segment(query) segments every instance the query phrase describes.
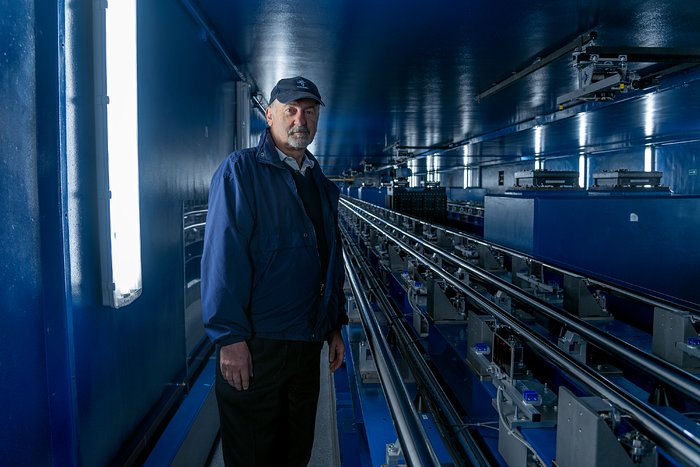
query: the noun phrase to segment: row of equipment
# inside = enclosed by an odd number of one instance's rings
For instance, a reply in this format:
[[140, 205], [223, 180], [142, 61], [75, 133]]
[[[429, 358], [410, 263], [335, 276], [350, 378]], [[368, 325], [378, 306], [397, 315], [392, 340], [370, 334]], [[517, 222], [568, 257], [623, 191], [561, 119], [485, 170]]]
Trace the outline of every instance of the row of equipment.
[[341, 221], [352, 294], [349, 302], [351, 322], [345, 335], [348, 347], [347, 374], [336, 376], [336, 390], [340, 406], [338, 424], [345, 461], [362, 450], [348, 448], [350, 440], [366, 447], [369, 465], [497, 465], [514, 467], [541, 466], [623, 466], [700, 465], [700, 312], [598, 281], [470, 236], [396, 212], [344, 197], [341, 201]]

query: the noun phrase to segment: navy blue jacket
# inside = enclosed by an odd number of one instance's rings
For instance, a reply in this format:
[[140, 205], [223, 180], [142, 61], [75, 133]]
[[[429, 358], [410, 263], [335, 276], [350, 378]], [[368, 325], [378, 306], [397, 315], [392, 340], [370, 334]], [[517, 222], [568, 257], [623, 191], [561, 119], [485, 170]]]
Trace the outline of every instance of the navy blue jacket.
[[305, 211], [290, 171], [280, 159], [268, 130], [262, 136], [258, 147], [234, 152], [226, 158], [216, 171], [211, 182], [201, 270], [202, 311], [205, 328], [211, 340], [217, 344], [224, 345], [242, 341], [254, 336], [262, 338], [313, 341], [323, 341], [329, 332], [340, 327], [347, 319], [344, 308], [345, 298], [343, 290], [344, 272], [338, 225], [338, 209], [339, 189], [323, 175], [319, 165], [308, 151], [305, 155], [316, 162], [311, 172], [319, 189], [329, 257], [327, 273], [323, 278], [313, 224]]

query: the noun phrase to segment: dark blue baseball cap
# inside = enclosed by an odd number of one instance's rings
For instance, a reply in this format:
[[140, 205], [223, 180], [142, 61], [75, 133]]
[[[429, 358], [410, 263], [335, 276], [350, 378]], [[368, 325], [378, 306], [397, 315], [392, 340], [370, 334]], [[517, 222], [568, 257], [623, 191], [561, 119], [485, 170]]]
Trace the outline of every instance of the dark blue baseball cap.
[[281, 79], [271, 91], [269, 103], [272, 103], [275, 99], [282, 103], [286, 103], [306, 98], [315, 100], [322, 105], [326, 105], [322, 101], [317, 86], [311, 81], [300, 76], [295, 76], [297, 77]]

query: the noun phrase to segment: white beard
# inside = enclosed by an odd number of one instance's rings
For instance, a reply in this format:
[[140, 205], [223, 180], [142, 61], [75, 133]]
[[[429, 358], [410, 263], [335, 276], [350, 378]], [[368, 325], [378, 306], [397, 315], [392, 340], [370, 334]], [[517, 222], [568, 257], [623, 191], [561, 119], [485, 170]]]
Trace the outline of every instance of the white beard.
[[313, 140], [313, 138], [310, 133], [306, 132], [294, 132], [301, 127], [296, 127], [291, 129], [288, 133], [288, 139], [287, 144], [295, 149], [306, 149], [310, 145]]

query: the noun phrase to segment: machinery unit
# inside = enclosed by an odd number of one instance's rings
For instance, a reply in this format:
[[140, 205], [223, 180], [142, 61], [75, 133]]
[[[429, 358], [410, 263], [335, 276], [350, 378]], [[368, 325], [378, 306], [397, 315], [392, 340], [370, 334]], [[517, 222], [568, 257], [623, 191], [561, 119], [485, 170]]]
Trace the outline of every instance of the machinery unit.
[[519, 171], [514, 173], [515, 184], [510, 190], [537, 189], [575, 189], [579, 188], [578, 184], [579, 174], [577, 171], [552, 171], [544, 169], [537, 169], [535, 170]]
[[496, 377], [508, 378], [512, 380], [520, 376], [526, 375], [526, 368], [524, 362], [523, 348], [522, 344], [515, 334], [507, 328], [499, 328], [494, 334], [492, 361], [494, 365], [492, 370]]
[[511, 259], [511, 279], [512, 283], [525, 290], [557, 306], [562, 306], [563, 302], [563, 291], [558, 282], [548, 280], [545, 276], [545, 270], [542, 264], [538, 262], [527, 260], [521, 257], [513, 256]]
[[492, 316], [485, 314], [481, 314], [474, 310], [470, 310], [468, 314], [468, 321], [467, 325], [468, 333], [467, 348], [468, 348], [466, 360], [470, 367], [481, 380], [490, 379], [492, 374], [490, 370], [491, 360], [491, 356], [494, 345], [494, 332], [496, 325], [496, 321]]
[[370, 348], [366, 340], [359, 342], [358, 366], [361, 378], [364, 384], [373, 383], [378, 383], [379, 379], [376, 364]]
[[[699, 59], [697, 49], [676, 49], [661, 47], [606, 47], [593, 45], [594, 40], [572, 53], [572, 64], [578, 71], [578, 89], [558, 97], [557, 104], [560, 110], [582, 102], [591, 101], [612, 101], [618, 96], [634, 90], [645, 89], [658, 85], [664, 78], [688, 67], [689, 64], [697, 63]], [[647, 68], [640, 68], [639, 64], [655, 64]]]
[[632, 171], [624, 169], [609, 171], [604, 171], [593, 174], [593, 185], [588, 189], [591, 191], [603, 191], [618, 190], [629, 191], [660, 192], [670, 192], [669, 188], [661, 186], [661, 180], [663, 173], [659, 171]]
[[391, 203], [390, 207], [399, 212], [404, 213], [424, 219], [436, 221], [444, 220], [447, 216], [447, 196], [445, 187], [435, 186], [430, 186], [418, 188], [394, 187], [390, 192]]
[[638, 432], [625, 427], [621, 423], [620, 415], [612, 404], [598, 397], [576, 397], [572, 391], [562, 386], [559, 390], [559, 406], [557, 424], [556, 453], [556, 464], [560, 467], [596, 467], [606, 465], [621, 467], [655, 467], [657, 463], [656, 449], [654, 444]]
[[564, 335], [558, 338], [558, 347], [578, 361], [584, 364], [587, 364], [587, 342], [577, 334], [571, 331], [565, 331]]
[[[366, 293], [375, 299], [378, 308], [386, 307], [386, 341], [392, 343], [398, 367], [405, 368], [405, 387], [419, 408], [428, 407], [457, 465], [496, 465], [500, 467], [568, 466], [579, 467], [610, 465], [652, 467], [658, 465], [696, 465], [700, 460], [700, 450], [695, 441], [700, 434], [695, 415], [700, 407], [700, 392], [693, 372], [697, 371], [700, 321], [694, 312], [652, 305], [659, 302], [626, 289], [592, 278], [450, 229], [357, 201], [342, 200], [343, 224], [353, 230], [347, 235], [360, 243], [351, 249], [358, 262], [364, 264], [361, 275], [381, 277], [381, 282], [369, 280]], [[366, 357], [357, 377], [368, 397], [375, 397], [374, 370]], [[401, 441], [394, 442], [383, 435], [380, 443], [385, 463], [400, 464]], [[654, 331], [644, 326], [654, 309]], [[356, 359], [369, 355], [360, 343]], [[664, 360], [653, 358], [648, 351], [653, 336], [653, 352]], [[382, 368], [377, 364], [377, 379], [382, 380]]]
[[655, 307], [654, 312], [653, 342], [652, 347], [653, 353], [667, 361], [689, 371], [700, 372], [700, 317], [692, 314]]
[[563, 275], [563, 286], [564, 290], [563, 307], [571, 313], [583, 318], [605, 319], [610, 318], [610, 314], [606, 308], [606, 299], [604, 294], [600, 290], [592, 289], [585, 279], [567, 274]]

